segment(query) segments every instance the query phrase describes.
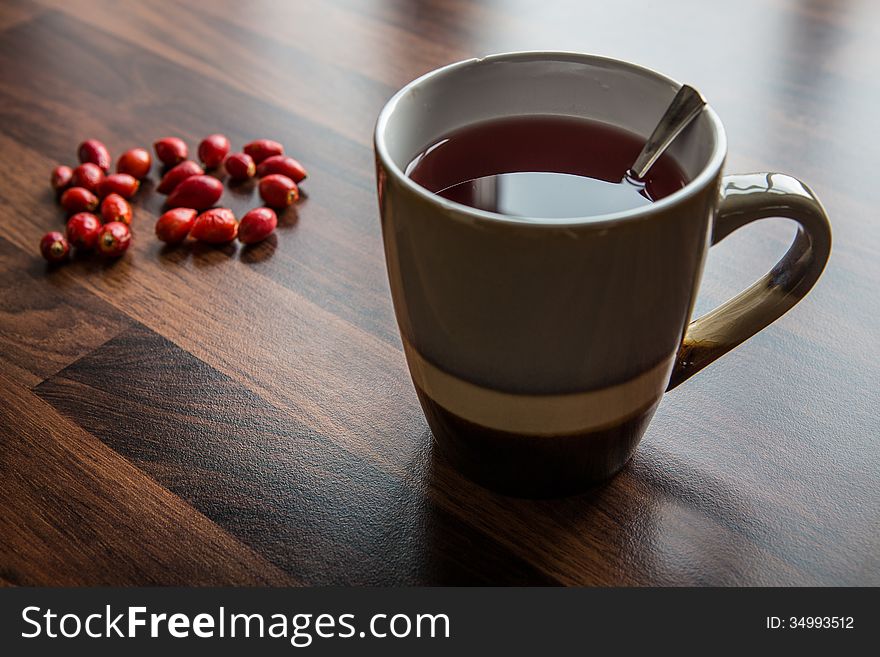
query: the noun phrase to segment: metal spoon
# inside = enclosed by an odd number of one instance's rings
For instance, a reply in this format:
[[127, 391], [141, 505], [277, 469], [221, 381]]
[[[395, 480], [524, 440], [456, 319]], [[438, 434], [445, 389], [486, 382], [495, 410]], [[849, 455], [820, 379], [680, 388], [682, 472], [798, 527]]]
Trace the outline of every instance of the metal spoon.
[[700, 113], [706, 102], [700, 93], [690, 85], [682, 85], [646, 142], [642, 150], [632, 166], [627, 172], [624, 178], [638, 185], [656, 161], [686, 126]]

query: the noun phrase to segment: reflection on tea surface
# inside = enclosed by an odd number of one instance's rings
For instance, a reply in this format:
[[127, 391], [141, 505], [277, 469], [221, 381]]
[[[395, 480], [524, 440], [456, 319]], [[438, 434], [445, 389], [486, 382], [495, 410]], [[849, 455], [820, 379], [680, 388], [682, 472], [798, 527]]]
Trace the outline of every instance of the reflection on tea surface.
[[442, 197], [480, 209], [516, 217], [567, 218], [616, 212], [649, 204], [653, 201], [643, 186], [639, 186], [626, 182], [613, 182], [579, 175], [548, 172], [514, 172], [486, 176], [462, 182], [437, 192]]

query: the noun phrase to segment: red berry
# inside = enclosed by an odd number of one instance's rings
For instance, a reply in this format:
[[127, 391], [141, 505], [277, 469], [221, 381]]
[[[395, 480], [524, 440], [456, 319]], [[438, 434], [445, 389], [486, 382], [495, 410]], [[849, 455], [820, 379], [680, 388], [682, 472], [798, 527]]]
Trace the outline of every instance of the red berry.
[[56, 230], [45, 234], [40, 242], [40, 250], [43, 257], [48, 261], [52, 263], [56, 263], [62, 261], [67, 257], [69, 250], [69, 245], [64, 235]]
[[249, 143], [243, 148], [244, 152], [252, 157], [257, 166], [264, 160], [272, 156], [284, 154], [284, 149], [282, 145], [276, 141], [265, 139], [260, 139]]
[[53, 189], [57, 192], [61, 192], [71, 185], [73, 171], [70, 167], [61, 165], [54, 168], [50, 178]]
[[93, 193], [86, 189], [81, 187], [71, 187], [64, 191], [60, 201], [63, 208], [70, 215], [80, 212], [91, 212], [95, 210], [98, 205], [98, 199]]
[[299, 198], [298, 188], [294, 182], [288, 177], [278, 174], [270, 174], [262, 179], [259, 184], [259, 194], [268, 206], [276, 208], [284, 208], [290, 205]]
[[224, 166], [232, 181], [242, 181], [254, 177], [257, 169], [252, 157], [244, 153], [235, 153], [226, 158]]
[[111, 161], [109, 152], [104, 144], [98, 140], [90, 139], [81, 143], [78, 148], [78, 158], [81, 163], [91, 163], [97, 165], [106, 174], [110, 171]]
[[190, 160], [185, 160], [172, 168], [165, 174], [157, 187], [157, 191], [164, 194], [169, 194], [185, 179], [192, 176], [204, 174], [204, 170], [195, 162]]
[[198, 156], [207, 169], [212, 169], [218, 167], [223, 161], [230, 149], [230, 144], [228, 139], [222, 134], [211, 134], [200, 142], [198, 149]]
[[99, 234], [97, 242], [98, 250], [104, 255], [111, 257], [119, 257], [128, 249], [131, 239], [131, 234], [127, 225], [120, 222], [111, 222], [103, 226]]
[[80, 249], [92, 249], [95, 245], [102, 228], [101, 223], [95, 215], [87, 212], [81, 212], [72, 216], [67, 223], [67, 238], [70, 244]]
[[105, 197], [100, 206], [101, 217], [104, 223], [114, 222], [115, 221], [125, 223], [127, 226], [131, 224], [133, 214], [130, 204], [120, 195], [113, 193]]
[[81, 187], [86, 189], [93, 193], [97, 193], [98, 187], [105, 176], [101, 168], [94, 164], [90, 163], [86, 163], [78, 166], [73, 170], [71, 184], [76, 187]]
[[117, 194], [126, 199], [130, 199], [137, 191], [140, 185], [140, 181], [129, 174], [117, 173], [105, 177], [98, 187], [98, 193], [100, 197], [105, 197], [111, 194]]
[[167, 137], [154, 142], [154, 149], [159, 160], [164, 164], [168, 166], [173, 166], [187, 158], [188, 154], [188, 149], [184, 141], [176, 137]]
[[139, 180], [145, 178], [149, 173], [151, 167], [152, 161], [150, 154], [146, 149], [140, 148], [134, 148], [123, 153], [118, 160], [116, 169], [117, 173], [127, 174]]
[[223, 186], [219, 180], [211, 176], [205, 175], [195, 175], [187, 178], [180, 183], [168, 197], [167, 204], [169, 208], [184, 207], [202, 210], [210, 207], [216, 203], [222, 194]]
[[307, 177], [307, 173], [303, 166], [296, 160], [290, 157], [278, 155], [265, 159], [257, 169], [257, 175], [261, 178], [273, 174], [280, 174], [286, 176], [298, 184]]
[[188, 208], [176, 208], [166, 212], [158, 218], [155, 228], [156, 234], [159, 240], [171, 244], [175, 244], [184, 241], [192, 228], [198, 213], [196, 210]]
[[214, 208], [199, 215], [196, 219], [191, 231], [190, 235], [197, 240], [211, 244], [222, 244], [232, 241], [236, 237], [238, 230], [238, 224], [232, 211], [227, 208]]
[[275, 229], [277, 225], [277, 215], [272, 209], [263, 207], [252, 209], [243, 216], [239, 225], [238, 237], [241, 242], [245, 244], [253, 244], [261, 241], [267, 238]]

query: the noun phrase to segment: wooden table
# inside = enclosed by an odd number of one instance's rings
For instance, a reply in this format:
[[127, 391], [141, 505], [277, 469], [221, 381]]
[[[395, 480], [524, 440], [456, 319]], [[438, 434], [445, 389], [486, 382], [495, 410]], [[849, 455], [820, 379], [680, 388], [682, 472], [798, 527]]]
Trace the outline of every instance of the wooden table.
[[[5, 584], [579, 584], [624, 585], [880, 584], [880, 425], [876, 413], [880, 399], [880, 243], [877, 108], [880, 104], [880, 4], [869, 0], [747, 0], [729, 3], [454, 1], [132, 3], [6, 0], [0, 9], [0, 577]], [[728, 126], [730, 171], [780, 170], [804, 177], [825, 202], [835, 230], [834, 253], [814, 292], [782, 319], [667, 396], [631, 464], [609, 484], [582, 496], [535, 502], [495, 495], [469, 482], [432, 453], [431, 438], [406, 371], [389, 295], [375, 201], [371, 133], [376, 114], [394, 90], [428, 69], [475, 54], [540, 47], [595, 52], [644, 63], [700, 87]], [[220, 131], [238, 148], [253, 137], [275, 137], [309, 168], [308, 198], [283, 215], [276, 239], [255, 248], [165, 248], [152, 236], [162, 197], [154, 192], [155, 171], [136, 199], [133, 249], [118, 263], [82, 258], [48, 269], [35, 248], [43, 232], [64, 225], [46, 180], [55, 163], [73, 163], [77, 144], [88, 136], [103, 139], [114, 153], [176, 134], [194, 147], [203, 135]], [[790, 223], [767, 221], [741, 231], [711, 251], [697, 311], [703, 312], [741, 289], [775, 262], [792, 237]], [[225, 195], [237, 213], [257, 204], [250, 188]]]

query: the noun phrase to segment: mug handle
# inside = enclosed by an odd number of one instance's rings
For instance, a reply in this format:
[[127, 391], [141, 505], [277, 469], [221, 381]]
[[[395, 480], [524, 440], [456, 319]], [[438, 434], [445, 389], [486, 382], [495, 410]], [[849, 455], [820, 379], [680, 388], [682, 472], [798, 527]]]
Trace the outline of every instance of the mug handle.
[[807, 186], [796, 178], [780, 173], [729, 174], [723, 178], [720, 204], [713, 228], [712, 245], [717, 244], [735, 230], [755, 220], [772, 217], [790, 218], [799, 224], [797, 233], [790, 248], [773, 269], [747, 289], [707, 314], [691, 322], [687, 328], [673, 368], [667, 392], [780, 317], [802, 299], [817, 281], [829, 257], [831, 246], [831, 232], [828, 218], [819, 200]]

